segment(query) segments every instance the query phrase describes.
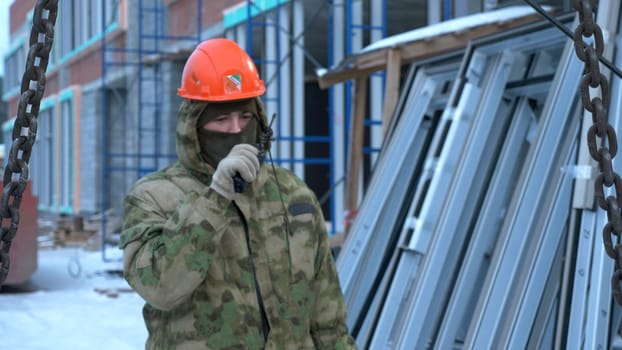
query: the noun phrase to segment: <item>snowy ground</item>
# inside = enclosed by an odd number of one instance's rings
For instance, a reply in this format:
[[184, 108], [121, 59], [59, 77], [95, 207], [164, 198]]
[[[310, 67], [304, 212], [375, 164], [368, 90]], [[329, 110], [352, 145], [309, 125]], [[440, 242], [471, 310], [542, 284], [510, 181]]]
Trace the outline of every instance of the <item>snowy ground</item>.
[[101, 251], [88, 252], [80, 248], [63, 248], [61, 249], [43, 249], [39, 251], [38, 269], [29, 282], [22, 286], [3, 286], [0, 295], [0, 349], [32, 350], [59, 349], [75, 350], [88, 349], [105, 349], [126, 350], [143, 349], [147, 334], [142, 318], [143, 301], [136, 293], [132, 291], [120, 275], [121, 263], [118, 259], [121, 252], [113, 247], [106, 251], [106, 260], [113, 260], [105, 263]]

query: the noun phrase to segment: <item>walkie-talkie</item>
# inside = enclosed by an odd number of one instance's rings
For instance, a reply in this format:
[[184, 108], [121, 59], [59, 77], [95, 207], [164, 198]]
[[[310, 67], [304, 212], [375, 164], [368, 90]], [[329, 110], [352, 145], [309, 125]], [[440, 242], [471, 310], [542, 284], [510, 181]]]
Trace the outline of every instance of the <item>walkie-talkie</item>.
[[[276, 113], [274, 113], [270, 122], [269, 126], [263, 130], [258, 139], [255, 145], [258, 150], [257, 156], [261, 167], [264, 161], [266, 153], [269, 151], [268, 144], [272, 139], [273, 135], [272, 125], [276, 117]], [[236, 193], [241, 193], [245, 191], [248, 184], [241, 176], [238, 172], [233, 176], [234, 189]]]

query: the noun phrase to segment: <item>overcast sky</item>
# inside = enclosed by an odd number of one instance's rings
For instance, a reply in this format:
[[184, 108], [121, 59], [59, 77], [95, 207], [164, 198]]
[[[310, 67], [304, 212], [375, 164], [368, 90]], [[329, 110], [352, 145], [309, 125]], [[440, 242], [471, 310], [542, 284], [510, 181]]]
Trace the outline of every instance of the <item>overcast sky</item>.
[[10, 6], [13, 2], [13, 0], [0, 0], [0, 60], [3, 62], [0, 65], [0, 76], [4, 76], [4, 68], [3, 59], [7, 49], [8, 49], [8, 43], [9, 37], [8, 33], [9, 29], [9, 10]]

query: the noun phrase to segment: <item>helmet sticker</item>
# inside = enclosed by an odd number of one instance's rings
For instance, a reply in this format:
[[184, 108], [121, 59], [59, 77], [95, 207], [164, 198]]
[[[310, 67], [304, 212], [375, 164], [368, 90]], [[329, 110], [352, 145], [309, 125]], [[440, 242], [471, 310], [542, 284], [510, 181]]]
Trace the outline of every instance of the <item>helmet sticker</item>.
[[231, 75], [226, 75], [224, 79], [225, 87], [225, 94], [231, 94], [240, 93], [242, 92], [242, 88], [241, 75], [239, 74], [233, 74]]

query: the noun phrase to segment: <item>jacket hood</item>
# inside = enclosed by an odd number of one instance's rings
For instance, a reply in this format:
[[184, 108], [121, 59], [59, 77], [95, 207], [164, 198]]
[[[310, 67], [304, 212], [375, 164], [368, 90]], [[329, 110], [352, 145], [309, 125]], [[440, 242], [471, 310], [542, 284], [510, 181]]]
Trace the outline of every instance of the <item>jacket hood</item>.
[[[214, 169], [200, 157], [200, 145], [198, 139], [197, 127], [199, 117], [210, 102], [184, 99], [181, 104], [178, 116], [176, 135], [176, 151], [180, 163], [189, 170], [203, 174], [209, 173], [213, 173]], [[258, 136], [268, 125], [265, 109], [259, 97], [255, 97], [254, 100], [257, 105], [258, 117], [259, 121]], [[270, 148], [270, 144], [268, 144], [268, 151]]]

